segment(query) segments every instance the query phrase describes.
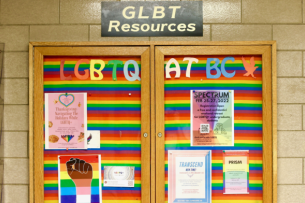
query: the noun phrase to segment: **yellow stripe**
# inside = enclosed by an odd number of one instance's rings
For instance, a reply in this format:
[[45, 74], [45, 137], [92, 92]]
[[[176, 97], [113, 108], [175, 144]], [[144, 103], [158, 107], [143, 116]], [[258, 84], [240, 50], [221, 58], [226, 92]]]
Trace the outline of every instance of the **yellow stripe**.
[[44, 184], [58, 184], [58, 180], [46, 180], [45, 179]]
[[105, 101], [95, 100], [88, 100], [88, 102], [86, 103], [91, 104], [141, 104], [141, 101], [122, 101], [124, 102], [120, 101], [115, 100], [117, 101], [109, 100]]
[[58, 161], [56, 160], [52, 161], [44, 161], [44, 164], [58, 164]]
[[[48, 61], [44, 62], [44, 65], [60, 65], [61, 62], [59, 61]], [[78, 62], [76, 61], [65, 61], [65, 64], [74, 64], [74, 65]], [[101, 59], [105, 62], [107, 62], [110, 60], [105, 60]], [[140, 64], [140, 61], [135, 61], [139, 64]], [[126, 62], [126, 60], [123, 60], [123, 62]], [[86, 63], [80, 63], [83, 64], [88, 64]]]
[[[63, 180], [71, 179], [67, 172], [66, 171], [62, 171], [61, 173], [60, 171], [60, 179]], [[93, 179], [99, 179], [99, 171], [93, 171]]]
[[167, 100], [166, 99], [165, 104], [190, 104], [190, 100]]
[[190, 140], [175, 140], [171, 141], [165, 141], [165, 144], [177, 144], [190, 143]]
[[262, 84], [262, 81], [243, 80], [206, 80], [202, 81], [200, 80], [196, 81], [190, 80], [164, 80], [165, 84], [201, 84], [199, 83], [208, 84], [233, 84], [231, 83], [238, 84]]
[[190, 120], [167, 120], [169, 121], [165, 121], [165, 124], [190, 124]]
[[262, 164], [262, 160], [249, 160], [249, 163], [252, 164]]
[[44, 81], [44, 85], [55, 85], [76, 84], [141, 84], [141, 81], [109, 81], [97, 80], [99, 81], [92, 80], [88, 81], [84, 81], [78, 80], [80, 81]]
[[262, 104], [262, 101], [261, 100], [255, 101], [257, 100], [234, 100], [234, 103], [239, 103], [254, 104]]
[[58, 200], [44, 200], [44, 203], [58, 203], [60, 201]]
[[119, 121], [109, 120], [88, 120], [88, 124], [141, 124], [141, 121], [136, 121], [126, 120], [128, 121], [124, 120]]
[[255, 144], [262, 144], [262, 140], [235, 140], [234, 143], [240, 143]]
[[140, 159], [139, 161], [135, 160], [106, 160], [102, 161], [104, 160], [100, 161], [104, 164], [141, 164], [141, 163]]

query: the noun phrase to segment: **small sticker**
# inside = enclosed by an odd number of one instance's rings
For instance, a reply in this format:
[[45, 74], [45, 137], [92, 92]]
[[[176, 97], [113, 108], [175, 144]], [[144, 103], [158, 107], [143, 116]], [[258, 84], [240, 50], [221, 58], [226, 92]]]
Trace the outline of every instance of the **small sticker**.
[[87, 147], [90, 148], [100, 148], [100, 131], [87, 131]]

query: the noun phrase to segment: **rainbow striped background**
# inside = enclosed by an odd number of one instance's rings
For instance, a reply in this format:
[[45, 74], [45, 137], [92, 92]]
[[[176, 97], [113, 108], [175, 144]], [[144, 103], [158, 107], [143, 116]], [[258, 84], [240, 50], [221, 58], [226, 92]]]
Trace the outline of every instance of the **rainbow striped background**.
[[[165, 202], [168, 202], [168, 172], [168, 150], [212, 150], [212, 203], [262, 203], [262, 105], [262, 60], [261, 56], [255, 56], [255, 63], [258, 67], [254, 73], [256, 78], [242, 76], [246, 73], [240, 56], [234, 56], [235, 62], [227, 61], [225, 69], [229, 72], [237, 71], [233, 78], [226, 78], [223, 76], [217, 79], [206, 79], [206, 64], [207, 58], [219, 58], [221, 62], [227, 56], [187, 56], [199, 59], [198, 63], [192, 63], [191, 78], [185, 77], [188, 61], [183, 61], [184, 56], [166, 56], [164, 67], [171, 58], [175, 58], [179, 62], [181, 69], [181, 74], [180, 78], [175, 78], [174, 72], [171, 73], [171, 79], [165, 79], [165, 197]], [[235, 136], [234, 147], [190, 147], [190, 90], [234, 90], [234, 126]], [[245, 195], [223, 195], [223, 150], [249, 150], [249, 194]], [[215, 75], [217, 71], [213, 70], [211, 74]], [[249, 62], [250, 56], [244, 58]], [[171, 67], [175, 67], [173, 63]]]
[[[77, 61], [81, 59], [102, 59], [106, 64], [111, 60], [120, 60], [124, 63], [129, 60], [135, 60], [141, 69], [140, 61], [140, 57], [44, 57], [44, 93], [51, 93], [82, 92], [87, 92], [88, 130], [100, 130], [100, 134], [101, 140], [99, 149], [81, 150], [44, 150], [44, 203], [58, 203], [58, 164], [57, 159], [58, 155], [89, 154], [101, 154], [102, 182], [104, 166], [135, 166], [135, 188], [102, 187], [102, 195], [103, 203], [141, 203], [141, 102], [141, 82], [137, 81], [131, 82], [126, 80], [123, 73], [123, 65], [117, 67], [117, 81], [112, 81], [112, 65], [105, 67], [102, 72], [105, 77], [101, 81], [81, 80], [77, 79], [74, 74], [74, 67]], [[61, 81], [59, 72], [61, 60], [65, 60], [64, 70], [65, 76], [72, 75], [72, 81]], [[81, 64], [79, 68], [80, 74], [84, 74], [84, 69], [89, 69], [90, 64]]]

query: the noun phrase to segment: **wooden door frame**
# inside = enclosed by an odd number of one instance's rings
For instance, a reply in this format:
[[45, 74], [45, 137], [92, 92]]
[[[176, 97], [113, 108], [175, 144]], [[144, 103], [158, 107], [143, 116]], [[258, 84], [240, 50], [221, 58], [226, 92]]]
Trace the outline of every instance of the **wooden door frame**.
[[[32, 109], [30, 112], [31, 118], [31, 129], [30, 146], [30, 194], [31, 202], [44, 202], [44, 149], [43, 128], [44, 124], [43, 111], [43, 107], [44, 103], [43, 98], [43, 83], [43, 62], [44, 56], [141, 56], [141, 200], [145, 203], [150, 203], [150, 140], [151, 136], [150, 129], [150, 75], [150, 46], [138, 46], [124, 47], [114, 46], [109, 49], [109, 47], [66, 47], [37, 47], [34, 51], [34, 71], [32, 65], [30, 73], [31, 75], [30, 82], [31, 87], [30, 94], [31, 101], [30, 105]], [[143, 137], [144, 133], [148, 133], [148, 137]]]
[[156, 183], [155, 185], [156, 175], [155, 173], [156, 169], [156, 140], [158, 139], [156, 129], [156, 112], [155, 97], [156, 93], [155, 70], [155, 47], [158, 46], [231, 46], [229, 47], [238, 46], [270, 46], [272, 50], [271, 56], [272, 64], [272, 117], [273, 163], [273, 203], [277, 203], [277, 98], [276, 91], [277, 83], [276, 60], [276, 41], [224, 41], [220, 42], [208, 41], [129, 41], [125, 42], [113, 41], [107, 42], [30, 42], [29, 47], [29, 158], [29, 202], [33, 203], [35, 195], [34, 192], [34, 169], [33, 171], [34, 163], [34, 49], [41, 47], [84, 47], [119, 46], [123, 47], [132, 46], [150, 46], [150, 93], [151, 117], [150, 134], [149, 134], [151, 145], [150, 149], [151, 153], [151, 170], [150, 185], [151, 189], [150, 194], [150, 202], [152, 203], [156, 202], [156, 197], [160, 195], [156, 192]]
[[199, 55], [262, 55], [262, 86], [263, 124], [263, 198], [263, 202], [276, 202], [273, 199], [274, 189], [276, 190], [276, 186], [272, 180], [277, 178], [273, 166], [276, 165], [276, 160], [273, 156], [275, 152], [273, 145], [275, 144], [272, 136], [276, 131], [272, 128], [273, 116], [276, 114], [272, 114], [276, 108], [276, 104], [272, 106], [272, 97], [276, 97], [276, 91], [272, 91], [272, 73], [272, 60], [271, 56], [273, 47], [264, 45], [265, 46], [155, 46], [155, 62], [156, 84], [157, 93], [156, 94], [156, 133], [161, 133], [163, 136], [156, 138], [156, 192], [157, 196], [156, 203], [165, 203], [165, 171], [164, 167], [165, 163], [165, 136], [164, 105], [164, 58], [166, 55], [170, 56], [181, 55], [186, 56], [190, 55], [194, 56]]

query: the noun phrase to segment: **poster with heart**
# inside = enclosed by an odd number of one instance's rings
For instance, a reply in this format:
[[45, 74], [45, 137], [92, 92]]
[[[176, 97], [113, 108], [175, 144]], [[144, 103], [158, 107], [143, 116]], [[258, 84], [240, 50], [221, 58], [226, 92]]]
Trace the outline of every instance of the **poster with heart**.
[[87, 93], [45, 93], [45, 149], [87, 149], [87, 140], [85, 136], [87, 133]]

